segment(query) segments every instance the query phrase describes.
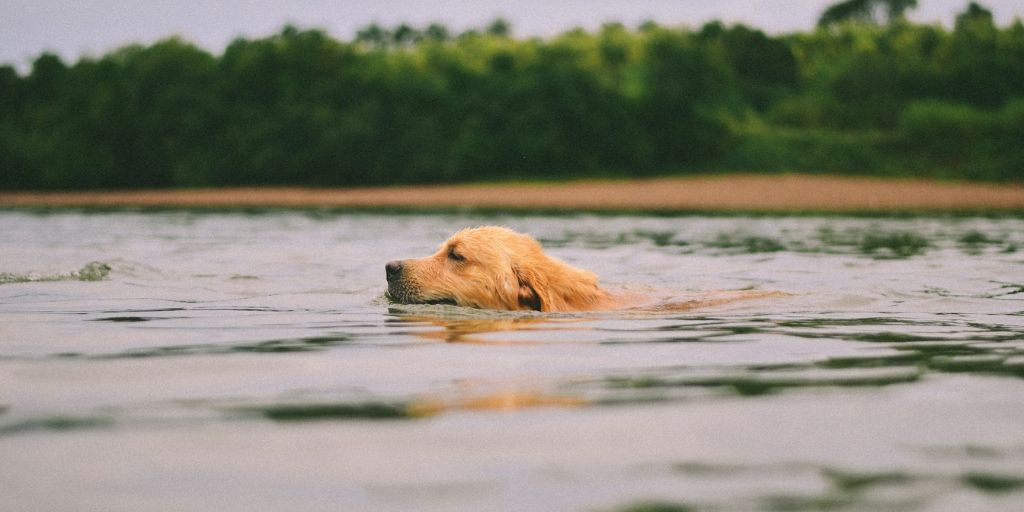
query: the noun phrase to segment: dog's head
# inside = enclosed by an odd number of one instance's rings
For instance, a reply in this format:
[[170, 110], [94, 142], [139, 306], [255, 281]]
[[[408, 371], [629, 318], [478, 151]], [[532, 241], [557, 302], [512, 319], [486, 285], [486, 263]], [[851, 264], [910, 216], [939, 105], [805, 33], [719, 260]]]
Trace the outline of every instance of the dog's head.
[[546, 255], [534, 239], [506, 228], [489, 226], [461, 230], [443, 243], [434, 255], [423, 258], [388, 262], [386, 266], [389, 296], [395, 301], [405, 303], [445, 303], [479, 308], [511, 310], [561, 311], [593, 308], [608, 296], [598, 287], [596, 275], [575, 268]]

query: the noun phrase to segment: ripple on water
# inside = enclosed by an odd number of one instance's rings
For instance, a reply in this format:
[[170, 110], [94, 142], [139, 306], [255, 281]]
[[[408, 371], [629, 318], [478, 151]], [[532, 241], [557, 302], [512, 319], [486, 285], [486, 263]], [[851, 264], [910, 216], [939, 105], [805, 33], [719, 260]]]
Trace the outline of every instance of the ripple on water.
[[[913, 510], [925, 508], [957, 488], [977, 491], [999, 499], [1024, 487], [1024, 478], [1008, 473], [981, 473], [970, 471], [923, 471], [876, 469], [854, 469], [806, 464], [729, 465], [699, 462], [683, 462], [672, 466], [684, 485], [701, 485], [712, 488], [735, 488], [745, 481], [762, 482], [767, 491], [764, 495], [751, 497], [735, 492], [724, 502], [703, 503], [699, 498], [689, 502], [659, 501], [641, 501], [618, 508], [618, 512], [669, 512], [714, 509], [737, 510]], [[807, 483], [802, 490], [787, 489], [784, 480], [802, 480]]]
[[678, 230], [640, 229], [622, 232], [568, 231], [540, 236], [538, 240], [548, 248], [569, 248], [580, 247], [596, 250], [645, 245], [687, 254], [750, 254], [787, 252], [818, 254], [845, 254], [871, 257], [875, 259], [906, 259], [923, 255], [932, 250], [950, 248], [968, 255], [995, 254], [1014, 254], [1024, 241], [1024, 237], [1001, 228], [984, 229], [967, 226], [958, 226], [950, 232], [949, 226], [938, 225], [920, 226], [909, 220], [907, 229], [887, 227], [890, 223], [878, 221], [855, 223], [822, 219], [800, 224], [787, 222], [777, 226], [764, 224], [739, 228], [725, 227], [699, 232], [689, 231], [687, 223], [680, 223]]
[[42, 274], [30, 273], [22, 274], [0, 273], [0, 284], [43, 282], [68, 281], [99, 281], [104, 279], [111, 271], [111, 267], [108, 263], [100, 262], [90, 262], [85, 265], [76, 271], [60, 274]]

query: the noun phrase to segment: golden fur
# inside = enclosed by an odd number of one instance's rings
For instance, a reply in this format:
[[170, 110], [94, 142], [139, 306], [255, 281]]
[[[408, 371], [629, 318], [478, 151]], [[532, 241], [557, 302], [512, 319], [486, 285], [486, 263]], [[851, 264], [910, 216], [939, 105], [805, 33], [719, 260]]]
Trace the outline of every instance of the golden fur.
[[425, 258], [396, 261], [388, 264], [388, 293], [393, 300], [405, 303], [449, 303], [471, 307], [502, 310], [571, 311], [607, 309], [616, 306], [612, 296], [598, 285], [598, 277], [591, 272], [573, 267], [544, 253], [539, 243], [529, 236], [503, 227], [487, 226], [460, 230], [444, 242], [436, 253]]
[[589, 311], [627, 308], [631, 310], [653, 312], [684, 311], [722, 305], [742, 300], [788, 296], [782, 292], [750, 290], [696, 292], [683, 295], [676, 294], [668, 301], [653, 299], [644, 295], [620, 293], [614, 295], [600, 287], [596, 274], [569, 265], [544, 253], [539, 243], [529, 236], [504, 227], [487, 226], [460, 230], [444, 242], [435, 254], [424, 258], [388, 262], [386, 268], [389, 298], [399, 303], [444, 303], [477, 308], [503, 310], [530, 310], [548, 312]]

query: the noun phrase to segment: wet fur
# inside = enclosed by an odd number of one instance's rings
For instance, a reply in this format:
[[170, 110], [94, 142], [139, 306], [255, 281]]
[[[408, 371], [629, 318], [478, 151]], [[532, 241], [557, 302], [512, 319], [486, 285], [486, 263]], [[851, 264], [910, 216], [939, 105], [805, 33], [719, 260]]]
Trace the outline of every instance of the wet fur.
[[539, 243], [529, 236], [503, 227], [487, 226], [461, 230], [444, 242], [435, 254], [428, 257], [401, 261], [402, 269], [401, 277], [389, 281], [389, 295], [398, 302], [415, 303], [442, 302], [472, 307], [503, 310], [572, 311], [607, 309], [615, 307], [616, 303], [608, 292], [600, 287], [597, 276], [591, 272], [576, 268], [544, 253]]
[[659, 301], [640, 294], [611, 294], [600, 286], [598, 278], [594, 273], [575, 267], [545, 254], [539, 243], [529, 236], [504, 227], [487, 226], [460, 230], [443, 243], [432, 256], [389, 263], [401, 265], [400, 275], [388, 276], [388, 294], [392, 300], [403, 303], [446, 303], [478, 308], [501, 310], [528, 310], [548, 312], [589, 311], [616, 309], [657, 312], [684, 311], [725, 304], [741, 300], [785, 296], [779, 292], [750, 290], [701, 292], [683, 297], [678, 295], [671, 301]]

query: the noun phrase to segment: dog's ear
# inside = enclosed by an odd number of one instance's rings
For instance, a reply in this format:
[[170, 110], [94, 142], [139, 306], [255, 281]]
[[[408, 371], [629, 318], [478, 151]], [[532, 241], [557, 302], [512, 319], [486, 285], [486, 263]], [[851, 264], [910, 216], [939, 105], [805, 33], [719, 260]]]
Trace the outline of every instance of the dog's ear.
[[523, 271], [520, 267], [514, 265], [513, 270], [518, 282], [518, 301], [521, 308], [537, 311], [543, 311], [543, 304], [541, 298], [531, 283], [527, 273]]

